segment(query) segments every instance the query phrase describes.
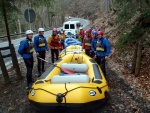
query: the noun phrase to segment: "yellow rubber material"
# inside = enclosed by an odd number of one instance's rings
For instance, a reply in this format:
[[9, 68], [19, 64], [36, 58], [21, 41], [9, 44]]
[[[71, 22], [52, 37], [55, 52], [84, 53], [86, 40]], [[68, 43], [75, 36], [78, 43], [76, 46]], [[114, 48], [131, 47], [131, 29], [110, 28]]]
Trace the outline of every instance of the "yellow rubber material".
[[[91, 59], [90, 57], [85, 54], [66, 54], [68, 55], [64, 55], [59, 62], [55, 63], [58, 66], [56, 67], [51, 66], [33, 85], [31, 90], [29, 92], [28, 96], [29, 100], [33, 101], [37, 103], [58, 103], [56, 100], [56, 96], [58, 93], [65, 94], [61, 103], [86, 103], [95, 101], [100, 100], [105, 98], [105, 92], [109, 92], [109, 89], [105, 78], [98, 64]], [[90, 79], [89, 83], [70, 83], [52, 84], [51, 81], [52, 77], [56, 75], [60, 75], [61, 71], [62, 70], [58, 67], [62, 67], [60, 66], [65, 63], [75, 63], [82, 64], [80, 63], [87, 64], [88, 66], [88, 70], [86, 73], [90, 78]], [[96, 76], [94, 70], [93, 65], [95, 65], [99, 68], [97, 68], [100, 73], [101, 77], [98, 79], [96, 79]], [[100, 83], [96, 83], [92, 81], [100, 81]], [[48, 74], [48, 72], [50, 68], [54, 68], [49, 72]], [[74, 47], [70, 47], [68, 48], [75, 49]], [[93, 94], [90, 92], [94, 92]], [[97, 90], [100, 89], [101, 91]], [[81, 75], [76, 75], [79, 76]], [[65, 100], [64, 98], [65, 96]]]

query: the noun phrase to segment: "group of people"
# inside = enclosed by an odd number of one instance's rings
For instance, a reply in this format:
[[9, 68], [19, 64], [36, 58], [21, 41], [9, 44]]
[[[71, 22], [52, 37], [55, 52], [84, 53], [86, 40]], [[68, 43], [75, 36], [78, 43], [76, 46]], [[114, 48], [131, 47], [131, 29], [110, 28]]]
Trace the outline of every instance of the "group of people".
[[27, 86], [28, 90], [30, 88], [33, 81], [32, 78], [32, 72], [34, 63], [33, 56], [34, 50], [35, 50], [37, 58], [38, 76], [39, 78], [44, 71], [45, 73], [44, 65], [46, 54], [47, 53], [48, 53], [50, 49], [51, 53], [51, 59], [53, 64], [54, 62], [54, 58], [55, 56], [57, 61], [58, 60], [59, 52], [60, 49], [61, 51], [63, 47], [64, 49], [64, 43], [65, 37], [64, 32], [62, 29], [58, 36], [58, 32], [56, 28], [53, 28], [52, 33], [52, 34], [48, 39], [48, 41], [47, 41], [45, 36], [44, 35], [44, 28], [39, 28], [38, 31], [39, 34], [38, 35], [34, 37], [34, 44], [32, 40], [33, 36], [33, 31], [31, 30], [27, 30], [25, 34], [26, 34], [26, 39], [22, 40], [20, 43], [19, 50], [18, 48], [18, 53], [22, 56], [26, 66], [27, 70], [26, 76], [27, 82]]
[[[59, 52], [60, 51], [63, 49], [64, 49], [64, 41], [66, 37], [64, 32], [66, 32], [62, 30], [57, 32], [57, 28], [53, 28], [52, 33], [52, 34], [47, 41], [45, 36], [44, 38], [44, 28], [39, 28], [38, 31], [39, 34], [38, 35], [34, 37], [34, 44], [32, 40], [33, 36], [33, 31], [31, 30], [27, 30], [25, 34], [26, 34], [26, 39], [22, 40], [19, 47], [18, 52], [23, 58], [27, 69], [26, 77], [27, 81], [27, 88], [30, 88], [33, 81], [32, 78], [32, 71], [34, 63], [33, 56], [34, 50], [35, 50], [37, 58], [38, 76], [39, 78], [44, 71], [45, 73], [44, 65], [46, 54], [47, 53], [48, 53], [50, 49], [51, 53], [51, 57], [52, 63], [54, 63], [54, 59], [58, 60]], [[84, 31], [83, 28], [80, 28], [80, 32], [79, 34], [82, 40], [82, 48], [85, 49], [85, 52], [88, 56], [93, 57], [95, 58], [97, 62], [100, 66], [105, 76], [106, 76], [105, 63], [105, 62], [108, 57], [110, 53], [110, 44], [108, 40], [108, 39], [103, 36], [103, 31], [99, 30], [100, 31], [93, 29], [90, 28]]]
[[80, 34], [82, 38], [83, 42], [82, 40], [82, 48], [85, 49], [85, 52], [88, 56], [93, 57], [94, 57], [97, 62], [100, 66], [105, 76], [106, 76], [105, 62], [108, 58], [110, 54], [110, 44], [109, 40], [105, 37], [104, 38], [104, 34], [103, 31], [90, 28], [86, 30], [85, 30], [84, 34], [84, 38], [83, 35], [83, 31], [84, 31], [82, 28], [80, 31], [81, 34]]

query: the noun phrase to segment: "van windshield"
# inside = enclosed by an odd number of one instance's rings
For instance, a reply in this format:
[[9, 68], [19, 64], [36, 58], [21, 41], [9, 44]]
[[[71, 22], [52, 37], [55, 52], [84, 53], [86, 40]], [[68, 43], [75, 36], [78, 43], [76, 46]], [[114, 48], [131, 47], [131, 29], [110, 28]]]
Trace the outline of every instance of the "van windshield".
[[65, 29], [69, 29], [69, 24], [65, 24]]
[[75, 29], [75, 28], [74, 24], [70, 24], [70, 29]]

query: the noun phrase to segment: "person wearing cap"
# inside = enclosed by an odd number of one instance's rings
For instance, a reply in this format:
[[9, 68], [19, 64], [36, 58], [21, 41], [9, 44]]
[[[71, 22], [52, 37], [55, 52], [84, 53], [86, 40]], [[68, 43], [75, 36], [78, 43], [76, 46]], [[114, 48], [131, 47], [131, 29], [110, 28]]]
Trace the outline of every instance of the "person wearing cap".
[[34, 65], [33, 61], [33, 57], [34, 47], [32, 40], [33, 35], [33, 31], [31, 30], [27, 30], [25, 34], [26, 34], [26, 39], [22, 40], [20, 43], [19, 47], [18, 52], [23, 58], [27, 71], [26, 75], [27, 83], [27, 88], [30, 89], [33, 81], [32, 80], [32, 75], [33, 63]]
[[44, 37], [44, 30], [45, 32], [44, 28], [40, 28], [38, 29], [39, 35], [35, 36], [34, 39], [34, 46], [36, 53], [38, 64], [37, 62], [38, 72], [38, 77], [42, 76], [40, 75], [42, 74], [40, 73], [45, 71], [44, 66], [44, 61], [43, 61], [39, 58], [45, 59], [45, 57], [46, 51], [50, 50], [48, 48], [46, 37]]
[[80, 33], [79, 33], [82, 40], [83, 43], [84, 36], [84, 32], [85, 32], [81, 26], [80, 28]]
[[85, 32], [85, 36], [83, 40], [82, 47], [84, 50], [85, 48], [85, 53], [89, 56], [91, 56], [90, 52], [91, 50], [91, 40], [92, 42], [91, 32], [88, 28]]
[[51, 52], [51, 58], [53, 64], [54, 62], [54, 58], [56, 54], [56, 60], [58, 60], [59, 52], [59, 51], [61, 48], [60, 39], [58, 34], [57, 33], [57, 28], [53, 28], [52, 33], [52, 34], [48, 39], [48, 47], [50, 48]]
[[104, 75], [106, 76], [105, 62], [108, 58], [110, 54], [110, 43], [108, 39], [103, 36], [103, 31], [98, 31], [98, 38], [95, 46], [96, 50], [97, 61], [100, 66], [102, 70]]

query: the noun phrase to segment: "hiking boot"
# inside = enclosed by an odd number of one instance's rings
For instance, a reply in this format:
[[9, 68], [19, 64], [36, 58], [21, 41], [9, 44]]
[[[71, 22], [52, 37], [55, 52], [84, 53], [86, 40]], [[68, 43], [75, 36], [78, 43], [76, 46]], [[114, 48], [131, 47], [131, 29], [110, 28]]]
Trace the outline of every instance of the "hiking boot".
[[28, 85], [27, 85], [26, 89], [29, 89], [27, 90], [31, 89], [32, 85], [30, 84]]

